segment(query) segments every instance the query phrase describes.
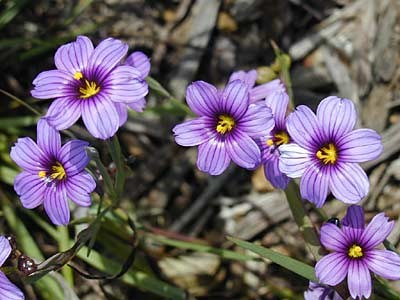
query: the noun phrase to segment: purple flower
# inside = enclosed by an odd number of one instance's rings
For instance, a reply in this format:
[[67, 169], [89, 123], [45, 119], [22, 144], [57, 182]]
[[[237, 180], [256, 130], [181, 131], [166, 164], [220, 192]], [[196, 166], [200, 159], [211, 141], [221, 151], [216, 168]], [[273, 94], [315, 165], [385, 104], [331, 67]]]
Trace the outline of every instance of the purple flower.
[[148, 87], [141, 71], [129, 65], [119, 65], [128, 50], [128, 45], [118, 40], [111, 38], [104, 39], [95, 49], [90, 39], [84, 36], [78, 36], [76, 41], [62, 46], [56, 51], [55, 60], [56, 70], [45, 71], [39, 74], [33, 82], [34, 88], [31, 92], [32, 96], [41, 99], [56, 98], [50, 106], [47, 115], [49, 124], [59, 130], [68, 128], [72, 125], [82, 116], [83, 121], [89, 132], [96, 138], [106, 139], [114, 135], [120, 125], [126, 121], [126, 106], [139, 110], [143, 109], [143, 98], [148, 92]]
[[338, 293], [337, 293], [330, 287], [326, 286], [316, 283], [310, 281], [309, 285], [309, 289], [304, 293], [304, 299], [307, 300], [343, 300]]
[[334, 252], [325, 256], [317, 263], [315, 268], [317, 276], [321, 283], [327, 284], [333, 286], [337, 285], [347, 276], [348, 287], [352, 298], [361, 297], [369, 298], [371, 294], [371, 276], [370, 271], [387, 279], [396, 280], [400, 280], [400, 256], [394, 252], [375, 248], [385, 240], [392, 230], [394, 225], [394, 221], [388, 221], [388, 218], [383, 213], [377, 214], [365, 228], [363, 208], [353, 205], [348, 208], [347, 213], [343, 220], [341, 229], [334, 224], [328, 223], [322, 226], [320, 236], [321, 242], [324, 247]]
[[59, 132], [49, 125], [45, 119], [41, 119], [38, 123], [37, 130], [37, 144], [30, 138], [19, 138], [16, 144], [11, 150], [10, 156], [23, 170], [20, 174], [16, 176], [14, 183], [14, 189], [20, 197], [22, 204], [25, 208], [31, 209], [35, 208], [43, 203], [46, 212], [53, 223], [57, 225], [63, 225], [68, 224], [70, 217], [70, 212], [68, 202], [68, 198], [80, 206], [90, 206], [91, 202], [90, 193], [95, 189], [96, 184], [91, 175], [84, 170], [89, 161], [85, 148], [89, 143], [79, 140], [71, 140], [61, 147], [61, 138]]
[[[143, 80], [149, 75], [150, 71], [150, 59], [143, 53], [139, 51], [135, 51], [125, 60], [125, 65], [133, 67], [137, 69], [140, 73], [140, 78]], [[125, 103], [115, 103], [119, 115], [120, 125], [121, 126], [127, 121], [128, 115], [128, 109], [130, 108], [138, 112], [143, 112], [146, 104], [146, 100], [144, 96], [142, 98], [138, 99], [131, 103], [123, 104]]]
[[248, 86], [250, 93], [250, 104], [258, 101], [263, 100], [275, 92], [284, 92], [285, 88], [281, 81], [278, 79], [269, 82], [261, 85], [255, 86], [256, 81], [257, 77], [257, 73], [256, 70], [251, 70], [247, 72], [243, 71], [239, 71], [235, 72], [230, 76], [229, 81], [230, 82], [237, 80], [241, 80]]
[[380, 135], [370, 129], [359, 129], [353, 130], [357, 117], [354, 105], [350, 100], [332, 96], [325, 99], [319, 104], [316, 115], [307, 107], [303, 105], [297, 107], [296, 111], [288, 116], [286, 125], [290, 136], [295, 144], [289, 144], [280, 146], [281, 155], [279, 165], [280, 170], [290, 178], [302, 177], [300, 183], [300, 189], [302, 197], [312, 202], [319, 208], [323, 205], [330, 190], [336, 198], [346, 203], [355, 204], [368, 194], [369, 186], [368, 177], [358, 163], [376, 159], [382, 152], [383, 148]]
[[[4, 273], [0, 271], [0, 300], [21, 300], [25, 299], [24, 295], [20, 289], [8, 280], [8, 279]], [[8, 257], [10, 256], [12, 249], [8, 240], [4, 236], [0, 236], [0, 268], [4, 264]]]
[[249, 104], [249, 88], [238, 79], [229, 83], [223, 91], [218, 91], [214, 86], [202, 81], [196, 81], [189, 86], [186, 92], [186, 100], [192, 111], [198, 115], [196, 119], [187, 121], [174, 127], [173, 131], [177, 144], [184, 146], [194, 146], [199, 145], [197, 164], [199, 169], [212, 175], [219, 175], [227, 168], [231, 160], [243, 168], [253, 169], [260, 163], [261, 157], [260, 150], [253, 139], [258, 137], [273, 129], [274, 123], [270, 109], [264, 105]]
[[266, 105], [271, 108], [274, 117], [275, 125], [272, 131], [268, 135], [260, 137], [258, 141], [262, 154], [262, 160], [264, 167], [264, 172], [267, 179], [271, 182], [274, 187], [282, 189], [286, 189], [288, 182], [291, 179], [279, 170], [279, 159], [280, 153], [278, 147], [285, 144], [289, 143], [291, 140], [286, 128], [286, 113], [289, 101], [289, 98], [286, 92], [282, 91], [276, 91], [267, 97], [265, 101]]

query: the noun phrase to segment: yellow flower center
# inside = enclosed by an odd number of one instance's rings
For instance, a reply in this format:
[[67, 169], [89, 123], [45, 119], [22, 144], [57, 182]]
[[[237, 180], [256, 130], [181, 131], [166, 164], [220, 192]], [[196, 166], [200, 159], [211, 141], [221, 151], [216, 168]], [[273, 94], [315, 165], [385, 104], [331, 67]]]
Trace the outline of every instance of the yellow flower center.
[[321, 148], [316, 154], [317, 158], [321, 160], [324, 164], [334, 164], [337, 160], [337, 150], [334, 144], [330, 143], [329, 144]]
[[216, 127], [216, 131], [219, 133], [224, 134], [231, 131], [234, 127], [235, 125], [235, 121], [231, 116], [225, 115], [220, 115], [218, 118], [217, 126]]
[[49, 176], [47, 171], [40, 171], [37, 175], [41, 178], [47, 178], [50, 180], [62, 180], [66, 178], [66, 174], [65, 170], [61, 164], [62, 163], [57, 162], [51, 167], [50, 174]]
[[279, 131], [275, 133], [273, 138], [266, 141], [266, 143], [268, 146], [272, 146], [273, 145], [278, 146], [289, 143], [290, 139], [290, 138], [287, 132], [283, 131]]
[[81, 85], [79, 88], [80, 98], [86, 99], [95, 95], [100, 91], [100, 86], [94, 81], [88, 81], [81, 72], [76, 72], [73, 77], [77, 80], [80, 81]]
[[363, 255], [362, 248], [358, 245], [355, 244], [351, 246], [348, 251], [348, 256], [352, 258], [358, 258], [363, 257]]

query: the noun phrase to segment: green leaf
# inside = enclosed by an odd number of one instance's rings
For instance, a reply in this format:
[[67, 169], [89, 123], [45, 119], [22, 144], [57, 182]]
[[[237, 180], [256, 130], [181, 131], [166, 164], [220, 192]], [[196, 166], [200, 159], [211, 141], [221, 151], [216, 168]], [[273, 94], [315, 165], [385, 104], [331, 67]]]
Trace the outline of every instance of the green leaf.
[[10, 185], [13, 185], [14, 181], [14, 179], [17, 175], [19, 172], [14, 169], [11, 168], [4, 165], [2, 166], [0, 166], [0, 180]]
[[287, 269], [309, 280], [314, 282], [318, 282], [317, 277], [316, 279], [314, 268], [304, 263], [292, 258], [272, 250], [238, 239], [232, 237], [228, 237], [228, 241], [229, 240], [233, 242], [239, 246], [249, 250]]
[[211, 246], [176, 240], [152, 234], [146, 234], [146, 236], [160, 243], [174, 247], [184, 249], [188, 249], [200, 252], [205, 252], [215, 254], [221, 257], [221, 258], [233, 260], [244, 261], [252, 260], [256, 259], [255, 257], [239, 253], [229, 250], [211, 247]]
[[156, 80], [153, 78], [149, 76], [145, 78], [151, 90], [155, 92], [161, 96], [168, 98], [172, 98], [171, 94]]

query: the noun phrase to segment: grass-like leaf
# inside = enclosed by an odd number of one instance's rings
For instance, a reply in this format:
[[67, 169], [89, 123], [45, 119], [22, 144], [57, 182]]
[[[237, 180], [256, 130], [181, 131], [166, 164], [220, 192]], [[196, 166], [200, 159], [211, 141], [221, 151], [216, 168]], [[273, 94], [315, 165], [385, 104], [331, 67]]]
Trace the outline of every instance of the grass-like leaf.
[[302, 262], [277, 252], [252, 243], [231, 237], [228, 237], [228, 240], [232, 241], [237, 245], [244, 248], [249, 250], [267, 259], [307, 279], [314, 282], [318, 282], [317, 277], [316, 279], [314, 268]]

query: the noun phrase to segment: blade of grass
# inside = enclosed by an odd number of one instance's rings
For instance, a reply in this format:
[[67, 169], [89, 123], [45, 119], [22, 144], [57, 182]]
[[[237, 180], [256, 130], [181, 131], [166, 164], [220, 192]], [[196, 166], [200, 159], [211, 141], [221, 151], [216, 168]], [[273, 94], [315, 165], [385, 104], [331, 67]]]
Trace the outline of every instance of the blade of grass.
[[317, 277], [316, 279], [314, 268], [302, 262], [282, 254], [272, 250], [256, 245], [255, 244], [231, 237], [228, 237], [228, 239], [237, 245], [244, 248], [249, 250], [265, 258], [270, 260], [275, 263], [309, 280], [314, 282], [318, 282]]

